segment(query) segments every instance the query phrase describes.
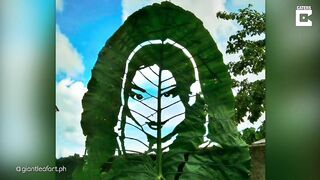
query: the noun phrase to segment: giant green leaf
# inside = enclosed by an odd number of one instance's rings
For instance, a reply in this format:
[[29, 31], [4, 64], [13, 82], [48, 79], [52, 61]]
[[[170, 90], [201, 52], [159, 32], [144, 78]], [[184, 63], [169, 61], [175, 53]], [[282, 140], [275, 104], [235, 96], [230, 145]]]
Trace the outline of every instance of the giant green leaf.
[[[196, 179], [248, 179], [250, 158], [247, 146], [241, 139], [232, 120], [234, 116], [234, 98], [231, 91], [231, 80], [226, 66], [223, 62], [222, 56], [210, 34], [203, 26], [202, 22], [191, 13], [169, 2], [165, 2], [145, 7], [131, 15], [107, 42], [99, 54], [97, 63], [92, 71], [92, 77], [88, 85], [88, 90], [83, 99], [83, 110], [81, 123], [84, 135], [87, 137], [86, 142], [87, 155], [85, 165], [73, 176], [77, 178], [104, 179]], [[135, 115], [143, 116], [142, 112], [133, 111], [128, 99], [136, 99], [137, 103], [144, 104], [145, 97], [137, 93], [133, 88], [145, 93], [145, 89], [141, 90], [133, 81], [138, 73], [149, 67], [159, 79], [154, 84], [158, 91], [153, 95], [149, 92], [150, 98], [156, 99], [156, 106], [148, 108], [155, 111], [156, 120], [147, 121], [149, 117], [144, 117], [148, 123], [140, 124]], [[180, 97], [179, 103], [183, 104], [185, 110], [183, 114], [185, 118], [166, 135], [164, 130], [165, 124], [182, 114], [172, 115], [172, 118], [164, 118], [161, 112], [166, 110], [161, 99], [165, 97]], [[138, 131], [146, 136], [148, 142], [144, 144], [149, 148], [145, 151], [127, 149], [126, 140], [132, 140], [142, 144], [139, 138], [126, 135], [128, 127], [136, 127]], [[161, 75], [169, 70], [175, 80], [175, 88], [167, 92], [162, 86], [166, 80]], [[194, 84], [198, 84], [201, 91], [193, 95], [196, 100], [193, 104], [189, 104], [190, 96], [190, 87]], [[198, 147], [204, 143], [205, 134], [211, 142], [215, 142], [219, 146], [202, 148]], [[147, 127], [155, 130], [157, 135], [152, 135], [143, 130]], [[164, 151], [163, 143], [175, 140], [168, 145], [168, 151]], [[174, 101], [167, 107], [174, 106]], [[157, 70], [151, 68], [157, 66]], [[143, 77], [148, 79], [148, 75]], [[206, 125], [208, 130], [206, 135]]]

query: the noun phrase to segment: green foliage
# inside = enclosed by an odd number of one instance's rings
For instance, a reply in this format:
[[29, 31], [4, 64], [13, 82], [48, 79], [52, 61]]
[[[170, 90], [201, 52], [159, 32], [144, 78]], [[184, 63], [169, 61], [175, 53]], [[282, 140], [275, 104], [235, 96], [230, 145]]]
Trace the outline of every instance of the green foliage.
[[[174, 179], [191, 179], [195, 180], [210, 179], [249, 179], [250, 158], [247, 144], [241, 139], [234, 122], [234, 98], [231, 91], [232, 83], [227, 67], [223, 62], [222, 55], [208, 32], [203, 26], [202, 22], [191, 13], [169, 2], [165, 2], [146, 7], [132, 14], [109, 40], [99, 54], [97, 63], [92, 71], [92, 77], [88, 85], [88, 91], [82, 100], [83, 110], [81, 124], [86, 140], [87, 155], [84, 166], [78, 168], [74, 175], [75, 179], [121, 179], [125, 180]], [[170, 70], [177, 81], [176, 90], [185, 108], [185, 119], [166, 137], [161, 138], [161, 131], [162, 125], [161, 110], [157, 110], [158, 121], [154, 123], [159, 134], [155, 138], [146, 133], [149, 142], [149, 151], [145, 153], [133, 153], [125, 148], [124, 139], [129, 138], [123, 133], [127, 125], [126, 116], [133, 118], [127, 103], [132, 86], [131, 82], [136, 71], [155, 64], [162, 70]], [[191, 83], [195, 81], [193, 66], [182, 50], [168, 44], [149, 45], [141, 48], [134, 56], [130, 63], [126, 75], [127, 79], [123, 90], [125, 105], [121, 104], [121, 90], [127, 59], [133, 50], [140, 44], [149, 40], [166, 40], [167, 38], [174, 40], [190, 52], [196, 63], [200, 78], [200, 83], [203, 97], [197, 94], [195, 105], [190, 106], [188, 102]], [[205, 133], [205, 126], [206, 116], [208, 116], [208, 137], [210, 141], [218, 143], [221, 147], [200, 149]], [[168, 152], [163, 152], [161, 144], [174, 135], [177, 137], [170, 146]], [[117, 134], [113, 129], [120, 120], [122, 134]], [[159, 105], [162, 94], [158, 93], [157, 100]], [[123, 108], [122, 116], [117, 117], [122, 106]], [[158, 145], [156, 149], [152, 148], [154, 144]], [[161, 83], [157, 87], [161, 90]], [[140, 123], [135, 122], [138, 128]], [[140, 95], [138, 99], [143, 99]], [[120, 142], [116, 142], [118, 137]], [[117, 150], [118, 155], [114, 155]], [[161, 81], [161, 73], [159, 77]]]
[[68, 170], [60, 173], [56, 172], [56, 179], [63, 180], [67, 180], [72, 179], [72, 174], [78, 167], [83, 165], [84, 161], [82, 157], [81, 158], [78, 154], [74, 154], [74, 156], [65, 157], [57, 159], [56, 162], [56, 166], [59, 167], [63, 167], [63, 166]]
[[265, 92], [266, 94], [265, 85], [265, 80], [257, 80], [253, 82], [249, 82], [246, 80], [241, 81], [243, 82], [235, 82], [238, 83], [234, 86], [239, 88], [239, 91], [236, 97], [236, 120], [239, 120], [246, 116], [247, 112], [250, 112], [248, 116], [248, 120], [252, 123], [254, 123], [261, 115], [265, 110]]
[[265, 123], [262, 123], [264, 124], [260, 126], [260, 127], [256, 132], [255, 128], [246, 128], [243, 132], [242, 139], [248, 144], [252, 144], [254, 142], [262, 139], [265, 138]]
[[[238, 31], [235, 35], [229, 37], [226, 53], [232, 54], [235, 53], [241, 53], [240, 60], [238, 61], [229, 63], [229, 71], [235, 76], [241, 75], [256, 74], [262, 72], [265, 68], [265, 38], [257, 40], [250, 39], [250, 37], [260, 35], [265, 35], [265, 14], [252, 9], [252, 5], [249, 5], [247, 8], [241, 9], [237, 13], [231, 12], [233, 13], [221, 12], [217, 13], [217, 17], [226, 20], [235, 20], [243, 29]], [[242, 122], [247, 115], [250, 122], [256, 122], [265, 110], [265, 79], [252, 82], [250, 82], [246, 79], [240, 82], [234, 79], [233, 87], [239, 89], [239, 91], [235, 98], [236, 98], [236, 122], [238, 123]]]

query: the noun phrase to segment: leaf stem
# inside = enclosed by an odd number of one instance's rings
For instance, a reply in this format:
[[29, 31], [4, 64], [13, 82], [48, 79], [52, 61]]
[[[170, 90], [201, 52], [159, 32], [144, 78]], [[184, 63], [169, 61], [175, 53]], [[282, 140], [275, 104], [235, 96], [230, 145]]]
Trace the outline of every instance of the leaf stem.
[[158, 90], [157, 97], [158, 95], [157, 108], [157, 164], [157, 179], [159, 180], [163, 179], [162, 170], [162, 144], [161, 131], [162, 127], [161, 120], [161, 110], [162, 112], [161, 105], [161, 87], [162, 81], [161, 83], [162, 69], [162, 65], [163, 51], [161, 47], [161, 58], [159, 66], [159, 75], [158, 86]]

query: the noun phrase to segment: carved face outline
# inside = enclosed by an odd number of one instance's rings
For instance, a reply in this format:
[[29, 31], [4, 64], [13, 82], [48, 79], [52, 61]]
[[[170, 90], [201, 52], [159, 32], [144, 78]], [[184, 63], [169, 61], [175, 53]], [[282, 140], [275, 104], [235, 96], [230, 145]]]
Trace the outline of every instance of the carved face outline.
[[[125, 87], [128, 87], [128, 85], [132, 85], [132, 82], [127, 82], [127, 75], [130, 63], [134, 56], [139, 50], [145, 46], [153, 45], [155, 44], [160, 45], [158, 44], [166, 45], [164, 44], [171, 45], [175, 48], [180, 49], [185, 56], [186, 57], [186, 61], [190, 61], [193, 67], [194, 76], [195, 80], [194, 82], [190, 82], [190, 87], [189, 102], [187, 102], [191, 107], [195, 103], [197, 94], [201, 94], [201, 89], [198, 70], [197, 69], [195, 61], [189, 51], [178, 43], [170, 39], [165, 40], [152, 40], [146, 41], [140, 44], [132, 51], [127, 60], [124, 74], [122, 79], [121, 98], [122, 105], [119, 111], [118, 118], [119, 120], [117, 126], [113, 127], [118, 136], [117, 140], [119, 145], [121, 144], [121, 138], [123, 135], [127, 137], [131, 136], [145, 143], [143, 146], [142, 143], [137, 143], [137, 141], [129, 138], [124, 138], [124, 142], [126, 150], [130, 150], [130, 145], [134, 149], [140, 149], [140, 152], [146, 151], [146, 148], [148, 140], [144, 132], [138, 132], [136, 127], [128, 124], [137, 124], [129, 118], [126, 118], [129, 116], [123, 116], [123, 110], [126, 105], [128, 109], [129, 108], [127, 104], [129, 99], [135, 96], [131, 94], [132, 90], [126, 93], [130, 93], [128, 99], [125, 99], [126, 95], [125, 95]], [[173, 126], [169, 128], [162, 134], [166, 135], [170, 133], [179, 123], [185, 119], [184, 114], [184, 105], [180, 105], [180, 108], [183, 109], [183, 115], [180, 116], [180, 119], [176, 119], [176, 123], [170, 125]], [[164, 147], [172, 143], [176, 136], [175, 134], [171, 139], [163, 143], [162, 143]], [[121, 123], [124, 119], [126, 121], [125, 126], [121, 129]], [[163, 70], [166, 72], [172, 76], [171, 72]], [[133, 143], [127, 143], [130, 141], [136, 141]], [[149, 132], [154, 136], [154, 132]], [[136, 88], [133, 92], [137, 93]], [[138, 95], [136, 98], [142, 98]], [[124, 148], [119, 147], [121, 151]], [[132, 111], [129, 113], [134, 114]], [[135, 78], [133, 76], [132, 80]], [[132, 146], [132, 144], [136, 144]]]
[[[156, 129], [157, 127], [158, 93], [158, 86], [159, 80], [162, 81], [160, 89], [161, 89], [160, 97], [161, 103], [161, 110], [162, 132], [161, 136], [162, 138], [172, 132], [177, 125], [185, 119], [185, 108], [181, 100], [176, 87], [176, 82], [172, 74], [169, 70], [162, 70], [160, 79], [158, 75], [160, 70], [156, 64], [152, 66], [146, 67], [140, 70], [136, 71], [135, 75], [132, 81], [132, 86], [128, 100], [128, 105], [130, 112], [133, 117], [142, 127], [145, 132], [154, 137], [156, 137], [157, 133]], [[143, 74], [148, 74], [148, 78], [147, 76]]]

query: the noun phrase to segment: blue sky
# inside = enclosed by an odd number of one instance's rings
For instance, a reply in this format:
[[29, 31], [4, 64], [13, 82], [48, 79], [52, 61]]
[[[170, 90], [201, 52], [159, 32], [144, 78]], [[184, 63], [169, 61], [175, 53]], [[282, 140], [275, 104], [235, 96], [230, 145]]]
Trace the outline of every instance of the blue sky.
[[[57, 134], [56, 141], [56, 157], [72, 155], [76, 153], [83, 155], [84, 149], [84, 144], [85, 138], [82, 134], [80, 123], [82, 109], [81, 102], [83, 95], [87, 90], [86, 86], [91, 76], [91, 71], [97, 59], [97, 55], [108, 39], [121, 25], [126, 18], [135, 11], [145, 6], [162, 0], [60, 0], [56, 0], [56, 63], [57, 67], [56, 72], [56, 103], [60, 110], [57, 114], [56, 129]], [[218, 11], [225, 10], [230, 12], [234, 12], [241, 8], [245, 7], [250, 3], [254, 5], [254, 8], [263, 13], [265, 1], [261, 0], [203, 0], [199, 3], [195, 4], [193, 0], [172, 0], [172, 2], [194, 13], [197, 17], [203, 21], [204, 25], [210, 32], [224, 56], [225, 63], [239, 58], [239, 54], [231, 55], [225, 55], [226, 42], [229, 36], [235, 33], [240, 28], [233, 22], [216, 19], [215, 14]]]
[[[83, 61], [85, 69], [83, 74], [75, 78], [75, 80], [79, 80], [87, 84], [91, 76], [91, 71], [97, 59], [97, 55], [104, 45], [106, 41], [121, 25], [123, 23], [122, 18], [122, 0], [65, 0], [63, 6], [64, 6], [62, 11], [57, 11], [56, 17], [56, 21], [60, 28], [61, 32], [67, 36], [74, 47], [83, 57]], [[240, 8], [244, 7], [249, 3], [255, 4], [255, 10], [264, 11], [264, 4], [262, 0], [254, 1], [245, 0], [237, 1], [228, 0], [226, 3], [226, 9], [229, 11], [236, 11]], [[57, 73], [57, 81], [59, 81], [66, 77], [64, 73]], [[261, 3], [254, 3], [259, 1]]]
[[[63, 33], [67, 36], [74, 47], [80, 52], [83, 57], [83, 61], [85, 68], [84, 73], [80, 76], [75, 79], [82, 81], [86, 84], [91, 76], [91, 71], [96, 61], [98, 53], [103, 46], [106, 41], [118, 28], [122, 23], [121, 17], [122, 13], [121, 8], [121, 1], [107, 0], [69, 0], [64, 3], [64, 11], [57, 13], [56, 18], [57, 23]], [[65, 77], [63, 73], [57, 75], [57, 80], [59, 81]]]

